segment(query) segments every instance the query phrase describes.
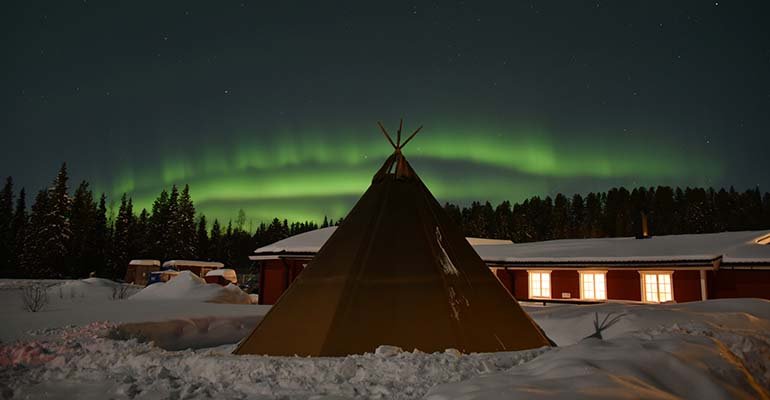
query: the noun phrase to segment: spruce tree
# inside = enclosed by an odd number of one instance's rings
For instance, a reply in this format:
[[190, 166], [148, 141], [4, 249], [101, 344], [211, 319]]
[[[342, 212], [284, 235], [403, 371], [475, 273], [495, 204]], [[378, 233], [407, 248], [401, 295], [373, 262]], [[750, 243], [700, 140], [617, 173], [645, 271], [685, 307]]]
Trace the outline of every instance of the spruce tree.
[[196, 236], [196, 252], [197, 250], [196, 258], [202, 260], [210, 260], [209, 251], [209, 240], [207, 228], [207, 223], [205, 215], [201, 215], [198, 222], [198, 226]]
[[45, 223], [42, 234], [45, 239], [45, 258], [49, 264], [53, 272], [53, 277], [60, 278], [67, 274], [65, 261], [67, 257], [67, 245], [71, 237], [70, 215], [71, 207], [71, 199], [68, 194], [68, 177], [66, 163], [63, 163], [49, 191], [47, 202], [48, 204], [48, 212], [45, 218]]
[[16, 277], [20, 276], [20, 270], [21, 258], [23, 251], [24, 242], [28, 220], [26, 205], [26, 193], [24, 188], [22, 188], [17, 199], [11, 227], [12, 234], [11, 253], [9, 269], [8, 269], [10, 277]]
[[584, 229], [587, 233], [587, 237], [592, 238], [596, 238], [606, 236], [602, 227], [603, 211], [601, 196], [592, 192], [586, 196], [585, 203], [585, 212]]
[[87, 276], [98, 268], [97, 262], [96, 251], [94, 245], [96, 238], [97, 206], [94, 202], [92, 191], [89, 189], [89, 185], [86, 181], [82, 181], [73, 195], [70, 222], [72, 234], [68, 243], [68, 249], [69, 255], [67, 265], [68, 275], [73, 278], [82, 278]]
[[570, 237], [569, 226], [569, 220], [570, 206], [568, 198], [559, 192], [554, 198], [552, 218], [551, 224], [552, 228], [552, 239], [564, 239]]
[[165, 259], [168, 243], [164, 241], [168, 238], [165, 232], [169, 230], [168, 223], [168, 207], [169, 199], [168, 192], [164, 189], [155, 200], [152, 207], [149, 226], [148, 239], [150, 243], [151, 253], [150, 258]]
[[108, 225], [107, 216], [107, 204], [106, 195], [102, 192], [98, 205], [97, 211], [95, 216], [94, 231], [94, 258], [95, 272], [100, 276], [106, 276], [109, 269], [108, 263], [111, 252], [111, 246], [112, 228]]
[[146, 259], [151, 257], [151, 248], [149, 239], [150, 221], [150, 217], [148, 211], [143, 208], [139, 216], [135, 220], [135, 224], [132, 235], [133, 239], [133, 243], [132, 247], [135, 253], [132, 256], [132, 258]]
[[45, 247], [47, 242], [45, 225], [48, 212], [49, 214], [48, 194], [48, 190], [40, 190], [36, 196], [31, 208], [29, 219], [29, 223], [24, 235], [22, 254], [20, 262], [23, 275], [30, 278], [49, 278], [54, 275], [52, 267], [48, 262], [47, 252]]
[[580, 194], [574, 194], [570, 203], [569, 224], [569, 237], [574, 238], [583, 238], [587, 237], [587, 232], [584, 227], [585, 215], [585, 206], [583, 198]]
[[496, 207], [493, 221], [493, 228], [492, 230], [493, 238], [500, 239], [511, 239], [511, 227], [510, 225], [512, 212], [510, 202], [504, 201]]
[[181, 237], [181, 225], [179, 222], [179, 193], [176, 185], [173, 185], [168, 200], [167, 207], [165, 211], [166, 215], [165, 219], [166, 223], [161, 233], [163, 248], [163, 259], [166, 260], [178, 258], [182, 258], [183, 249]]
[[212, 226], [210, 239], [209, 242], [209, 249], [208, 254], [211, 260], [223, 260], [222, 237], [221, 226], [218, 220], [219, 219], [215, 219]]
[[235, 225], [235, 229], [239, 231], [243, 231], [245, 227], [246, 220], [246, 216], [245, 212], [241, 207], [238, 212]]
[[132, 200], [124, 193], [121, 198], [121, 204], [115, 221], [113, 238], [112, 239], [112, 250], [109, 275], [114, 279], [119, 279], [124, 278], [127, 265], [132, 255], [133, 234], [133, 230], [135, 222], [133, 212]]
[[12, 232], [13, 212], [13, 179], [9, 176], [0, 194], [0, 277], [6, 277], [10, 275], [12, 252], [13, 230]]
[[175, 257], [186, 259], [191, 259], [195, 258], [197, 252], [196, 247], [197, 238], [195, 216], [195, 209], [189, 191], [189, 186], [186, 184], [178, 198], [178, 205], [172, 226], [175, 233], [176, 231], [177, 253]]

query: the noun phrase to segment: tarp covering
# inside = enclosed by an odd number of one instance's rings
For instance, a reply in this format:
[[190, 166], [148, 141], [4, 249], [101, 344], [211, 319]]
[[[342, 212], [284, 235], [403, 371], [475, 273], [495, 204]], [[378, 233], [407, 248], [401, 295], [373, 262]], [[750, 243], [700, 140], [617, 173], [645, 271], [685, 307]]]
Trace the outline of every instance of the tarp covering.
[[443, 351], [452, 348], [468, 353], [519, 350], [550, 345], [535, 324], [497, 280], [421, 181], [397, 149], [375, 176], [371, 186], [297, 279], [282, 296], [251, 334], [235, 350], [235, 354], [256, 354], [282, 356], [341, 356], [371, 352], [381, 345], [390, 345], [427, 352]]

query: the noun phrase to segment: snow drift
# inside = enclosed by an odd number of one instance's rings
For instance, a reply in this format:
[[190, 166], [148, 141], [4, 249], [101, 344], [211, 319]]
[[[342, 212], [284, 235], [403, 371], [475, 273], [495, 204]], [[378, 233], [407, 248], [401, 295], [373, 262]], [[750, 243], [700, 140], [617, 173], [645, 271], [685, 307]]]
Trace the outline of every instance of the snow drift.
[[206, 283], [205, 280], [188, 271], [181, 271], [179, 275], [167, 282], [163, 283], [156, 283], [146, 287], [134, 295], [130, 297], [130, 300], [184, 300], [232, 304], [252, 304], [252, 298], [238, 287], [231, 284], [224, 286]]
[[[433, 399], [584, 398], [715, 399], [720, 398], [757, 399], [770, 398], [770, 302], [751, 298], [659, 306], [610, 303], [592, 306], [569, 305], [525, 308], [562, 347], [522, 351], [463, 355], [454, 350], [430, 354], [383, 345], [372, 354], [333, 358], [231, 356], [233, 345], [197, 350], [165, 351], [148, 342], [109, 339], [104, 336], [118, 327], [114, 324], [95, 323], [85, 326], [49, 330], [44, 340], [19, 341], [0, 348], [0, 382], [4, 382], [3, 391], [19, 398], [70, 398], [95, 399], [108, 397], [120, 399], [185, 398], [354, 398]], [[169, 339], [176, 334], [191, 347], [216, 343], [211, 339], [241, 323], [248, 323], [247, 318], [213, 317], [181, 319], [156, 323]], [[602, 338], [583, 339], [595, 332], [594, 321], [609, 314], [622, 316], [617, 323], [602, 331]], [[242, 305], [220, 305], [244, 308]]]

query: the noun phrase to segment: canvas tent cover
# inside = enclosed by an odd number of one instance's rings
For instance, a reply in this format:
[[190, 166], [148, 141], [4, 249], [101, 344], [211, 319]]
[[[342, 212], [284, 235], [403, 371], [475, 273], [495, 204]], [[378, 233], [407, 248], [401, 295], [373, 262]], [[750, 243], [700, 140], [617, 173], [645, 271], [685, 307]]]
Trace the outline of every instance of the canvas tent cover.
[[396, 150], [374, 177], [372, 184], [303, 272], [282, 296], [251, 334], [236, 349], [236, 354], [257, 354], [283, 356], [340, 356], [373, 352], [381, 344], [430, 352], [454, 348], [464, 352], [489, 352], [535, 348], [549, 344], [537, 326], [496, 279], [418, 177], [395, 144]]

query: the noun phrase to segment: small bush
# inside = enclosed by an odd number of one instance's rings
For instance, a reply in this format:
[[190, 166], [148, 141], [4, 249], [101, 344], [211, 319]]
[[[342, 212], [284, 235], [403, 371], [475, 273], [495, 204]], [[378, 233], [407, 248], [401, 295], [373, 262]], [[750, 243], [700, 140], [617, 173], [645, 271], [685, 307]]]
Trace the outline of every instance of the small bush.
[[128, 285], [122, 284], [111, 287], [113, 288], [112, 289], [112, 300], [115, 300], [124, 299], [128, 297], [128, 289], [129, 289]]
[[22, 289], [22, 298], [24, 309], [30, 312], [36, 312], [41, 310], [48, 302], [47, 288], [44, 285], [35, 285], [27, 286]]

